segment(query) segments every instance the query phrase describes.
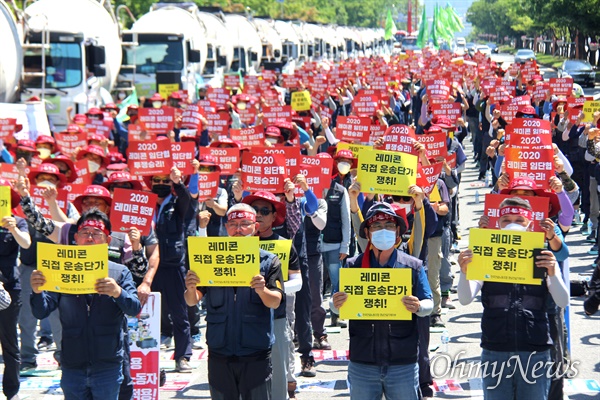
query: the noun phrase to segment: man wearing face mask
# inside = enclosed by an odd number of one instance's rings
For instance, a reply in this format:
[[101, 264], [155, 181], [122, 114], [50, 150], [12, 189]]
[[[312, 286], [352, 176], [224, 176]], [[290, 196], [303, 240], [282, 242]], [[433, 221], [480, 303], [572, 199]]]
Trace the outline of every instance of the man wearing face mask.
[[192, 369], [188, 362], [192, 354], [192, 344], [186, 302], [184, 298], [186, 269], [185, 264], [186, 251], [185, 234], [185, 219], [191, 203], [191, 196], [189, 190], [182, 181], [181, 171], [173, 167], [169, 175], [155, 175], [150, 178], [151, 191], [158, 195], [156, 210], [154, 221], [159, 245], [160, 259], [159, 266], [152, 285], [152, 291], [157, 291], [161, 293], [162, 313], [171, 315], [175, 345], [174, 359], [177, 372], [189, 373]]
[[104, 179], [103, 175], [99, 172], [100, 168], [105, 167], [109, 162], [106, 156], [105, 151], [101, 146], [93, 145], [89, 145], [81, 149], [77, 154], [77, 159], [79, 160], [86, 159], [88, 162], [88, 169], [90, 174], [93, 174], [94, 178], [93, 179], [92, 184], [99, 185], [103, 183]]
[[[464, 305], [470, 304], [480, 291], [482, 304], [484, 309], [481, 323], [482, 331], [482, 350], [481, 362], [489, 364], [496, 363], [510, 366], [503, 369], [500, 376], [488, 374], [482, 378], [485, 399], [517, 399], [530, 398], [547, 399], [550, 386], [550, 349], [553, 344], [551, 336], [547, 304], [548, 294], [557, 305], [563, 308], [568, 305], [569, 297], [560, 268], [552, 251], [543, 249], [534, 261], [534, 268], [545, 268], [548, 274], [539, 285], [525, 285], [509, 283], [470, 281], [466, 278], [467, 269], [478, 267], [470, 265], [473, 260], [473, 251], [469, 249], [460, 252], [458, 259], [461, 271], [458, 287], [459, 302]], [[533, 212], [529, 202], [518, 197], [510, 197], [500, 204], [499, 228], [503, 230], [519, 232], [530, 230], [533, 217]], [[526, 375], [530, 378], [535, 370], [535, 383], [525, 381]], [[516, 371], [516, 365], [526, 366], [526, 371]], [[539, 366], [532, 371], [534, 365]]]
[[[399, 250], [395, 246], [402, 241], [402, 236], [406, 230], [407, 224], [404, 218], [400, 217], [389, 204], [377, 202], [369, 209], [361, 226], [359, 235], [369, 241], [366, 251], [355, 258], [348, 260], [347, 267], [354, 268], [409, 268], [412, 273], [412, 294], [402, 298], [403, 306], [414, 315], [410, 321], [384, 320], [350, 320], [350, 362], [348, 368], [348, 375], [351, 399], [359, 400], [380, 398], [384, 395], [388, 398], [419, 399], [418, 364], [418, 339], [417, 316], [428, 316], [433, 306], [426, 274], [422, 266], [422, 261]], [[333, 305], [337, 311], [342, 307], [348, 298], [348, 294], [339, 291], [333, 295]]]
[[52, 136], [48, 135], [40, 135], [36, 140], [36, 149], [39, 153], [39, 157], [43, 160], [47, 159], [53, 155], [56, 149], [56, 141]]
[[34, 156], [37, 156], [39, 153], [36, 149], [35, 141], [34, 143], [32, 140], [19, 140], [17, 143], [16, 153], [15, 151], [16, 156], [15, 159], [17, 162], [22, 159], [26, 162], [27, 166], [31, 166], [31, 162]]

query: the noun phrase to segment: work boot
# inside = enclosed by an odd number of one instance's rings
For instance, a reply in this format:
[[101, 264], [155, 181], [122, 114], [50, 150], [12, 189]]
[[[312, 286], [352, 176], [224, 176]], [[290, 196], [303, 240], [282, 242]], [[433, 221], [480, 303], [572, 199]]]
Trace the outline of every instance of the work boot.
[[326, 350], [330, 350], [332, 349], [330, 344], [328, 343], [327, 339], [327, 335], [324, 335], [319, 338], [314, 340], [313, 347], [313, 349]]
[[309, 357], [307, 358], [301, 359], [301, 370], [300, 375], [304, 377], [315, 377], [316, 375], [316, 371], [314, 366], [315, 362], [313, 357]]

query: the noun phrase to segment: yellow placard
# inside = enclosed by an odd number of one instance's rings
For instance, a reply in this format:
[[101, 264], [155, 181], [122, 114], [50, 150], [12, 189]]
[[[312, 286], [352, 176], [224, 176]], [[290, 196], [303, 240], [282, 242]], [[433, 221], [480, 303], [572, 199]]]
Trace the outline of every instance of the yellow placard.
[[39, 288], [43, 290], [67, 294], [92, 294], [96, 293], [94, 286], [97, 280], [108, 277], [108, 244], [103, 244], [82, 246], [68, 245], [60, 245], [38, 242], [37, 246], [37, 269], [43, 273], [47, 282]]
[[8, 186], [0, 186], [0, 219], [6, 217], [11, 217], [11, 188]]
[[200, 286], [214, 287], [219, 286], [249, 286], [253, 277], [260, 273], [259, 237], [188, 237], [188, 251], [190, 268], [200, 277]]
[[288, 281], [288, 274], [290, 258], [290, 253], [292, 244], [292, 240], [260, 240], [259, 244], [261, 249], [262, 249], [277, 255], [281, 262], [281, 267], [284, 281]]
[[544, 232], [524, 232], [490, 229], [471, 229], [469, 237], [469, 248], [474, 252], [473, 261], [467, 266], [467, 279], [471, 280], [536, 285], [541, 285], [542, 280], [533, 278], [534, 269], [533, 250], [544, 248]]
[[310, 110], [312, 103], [310, 92], [305, 90], [303, 91], [296, 91], [291, 94], [291, 106], [294, 111], [305, 111]]
[[593, 113], [596, 111], [600, 111], [600, 101], [586, 100], [583, 106], [583, 109], [584, 117], [581, 122], [593, 122]]
[[177, 92], [180, 88], [180, 85], [176, 83], [171, 83], [169, 84], [158, 84], [158, 92], [164, 99], [168, 99], [168, 98], [173, 92]]
[[352, 144], [345, 142], [338, 142], [337, 146], [336, 147], [336, 152], [346, 149], [352, 151], [354, 157], [358, 157], [362, 151], [368, 150], [372, 150], [373, 148], [372, 146], [366, 145]]
[[430, 202], [440, 202], [442, 201], [438, 186], [437, 187], [437, 183], [433, 188], [432, 192], [430, 194], [429, 198]]
[[402, 303], [402, 297], [412, 295], [412, 270], [408, 268], [341, 268], [340, 273], [340, 291], [348, 294], [347, 300], [340, 309], [340, 318], [352, 320], [412, 320], [412, 314]]
[[157, 85], [153, 82], [145, 82], [139, 83], [135, 83], [136, 93], [138, 97], [142, 97], [149, 98], [155, 93], [155, 87]]
[[361, 185], [361, 191], [369, 193], [376, 193], [407, 196], [409, 186], [416, 184], [417, 174], [417, 156], [405, 153], [390, 151], [386, 151], [369, 149], [361, 151], [358, 157], [357, 179]]

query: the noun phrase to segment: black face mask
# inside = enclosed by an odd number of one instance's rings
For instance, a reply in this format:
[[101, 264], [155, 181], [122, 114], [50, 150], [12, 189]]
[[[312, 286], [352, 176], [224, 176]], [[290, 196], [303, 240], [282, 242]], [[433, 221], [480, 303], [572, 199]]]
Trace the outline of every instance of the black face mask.
[[160, 184], [154, 184], [152, 187], [152, 192], [158, 195], [159, 198], [164, 198], [168, 196], [171, 192], [171, 187], [170, 185]]

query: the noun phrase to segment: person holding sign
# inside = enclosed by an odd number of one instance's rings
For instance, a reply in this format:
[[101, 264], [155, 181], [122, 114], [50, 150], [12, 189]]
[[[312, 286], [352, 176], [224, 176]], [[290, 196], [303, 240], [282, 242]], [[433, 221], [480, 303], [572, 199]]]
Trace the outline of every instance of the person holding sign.
[[[260, 274], [254, 276], [248, 287], [205, 287], [195, 272], [188, 270], [185, 281], [186, 287], [184, 297], [189, 306], [197, 305], [204, 297], [207, 310], [207, 328], [206, 335], [209, 352], [208, 363], [208, 378], [212, 400], [239, 399], [271, 399], [271, 350], [275, 340], [273, 333], [273, 310], [280, 306], [283, 295], [283, 281], [280, 260], [276, 255], [260, 249]], [[228, 209], [226, 229], [230, 237], [254, 236], [259, 228], [254, 208], [241, 202]]]
[[[569, 299], [559, 266], [553, 252], [549, 250], [542, 250], [533, 262], [535, 269], [544, 269], [547, 276], [541, 280], [541, 285], [530, 285], [481, 281], [469, 281], [466, 276], [468, 268], [478, 268], [472, 263], [474, 254], [470, 248], [459, 253], [458, 262], [461, 270], [458, 288], [458, 296], [461, 304], [466, 305], [472, 302], [481, 290], [484, 310], [482, 320], [482, 362], [487, 364], [496, 363], [512, 367], [505, 368], [500, 376], [483, 373], [484, 394], [486, 399], [517, 399], [530, 398], [547, 399], [550, 386], [550, 349], [553, 343], [550, 335], [547, 299], [549, 294], [559, 307], [567, 307]], [[499, 224], [500, 230], [524, 232], [532, 225], [532, 209], [529, 202], [518, 197], [512, 197], [501, 202]], [[514, 361], [514, 357], [518, 357], [521, 365], [527, 366], [526, 376], [514, 369], [519, 363]], [[533, 365], [543, 365], [541, 369], [532, 370]]]
[[[286, 319], [286, 305], [288, 301], [294, 302], [294, 295], [302, 286], [299, 258], [294, 246], [290, 246], [288, 254], [280, 256], [280, 261], [287, 260], [287, 279], [284, 285], [285, 296], [282, 300], [281, 305], [274, 311], [274, 324], [275, 344], [272, 350], [273, 373], [271, 394], [273, 399], [285, 398], [287, 394], [288, 383], [296, 384], [288, 379], [290, 367], [290, 346], [292, 342], [292, 336], [291, 326], [293, 322]], [[286, 240], [285, 238], [273, 232], [273, 227], [283, 225], [286, 220], [286, 206], [270, 192], [257, 192], [252, 195], [246, 196], [241, 202], [251, 205], [256, 212], [258, 227], [257, 234], [262, 241]]]
[[2, 381], [3, 392], [9, 400], [18, 394], [20, 385], [19, 379], [20, 355], [17, 331], [17, 323], [21, 306], [20, 301], [21, 287], [18, 274], [16, 274], [20, 249], [28, 249], [31, 244], [31, 239], [25, 219], [12, 216], [11, 210], [18, 206], [19, 195], [12, 189], [9, 181], [0, 178], [0, 185], [3, 195], [0, 199], [0, 204], [3, 205], [1, 219], [0, 242], [0, 282], [12, 299], [8, 307], [0, 311], [0, 343], [2, 350], [4, 369]]
[[[124, 341], [126, 322], [126, 315], [137, 315], [142, 309], [131, 274], [126, 266], [109, 261], [108, 272], [109, 276], [96, 281], [94, 294], [76, 295], [44, 291], [39, 288], [47, 282], [42, 270], [33, 271], [30, 279], [32, 291], [30, 302], [34, 316], [39, 319], [46, 318], [54, 309], [59, 309], [63, 335], [61, 361], [62, 376], [61, 385], [66, 400], [82, 398], [104, 400], [117, 400], [123, 376]], [[107, 215], [97, 210], [90, 210], [82, 215], [77, 224], [77, 232], [75, 236], [77, 246], [84, 246], [109, 243], [111, 226]]]
[[[405, 220], [399, 216], [389, 204], [377, 202], [368, 210], [359, 232], [360, 236], [369, 240], [365, 252], [348, 261], [348, 268], [361, 268], [380, 271], [392, 268], [409, 269], [412, 283], [410, 294], [402, 297], [402, 304], [411, 315], [411, 320], [351, 320], [349, 328], [350, 338], [350, 362], [348, 368], [348, 376], [351, 400], [378, 399], [384, 395], [388, 398], [419, 399], [418, 342], [417, 316], [422, 317], [429, 315], [433, 307], [432, 296], [425, 271], [422, 267], [422, 261], [399, 250], [394, 247], [402, 240], [402, 236], [407, 228]], [[333, 305], [337, 311], [344, 306], [350, 295], [344, 292], [338, 292], [333, 295]]]

